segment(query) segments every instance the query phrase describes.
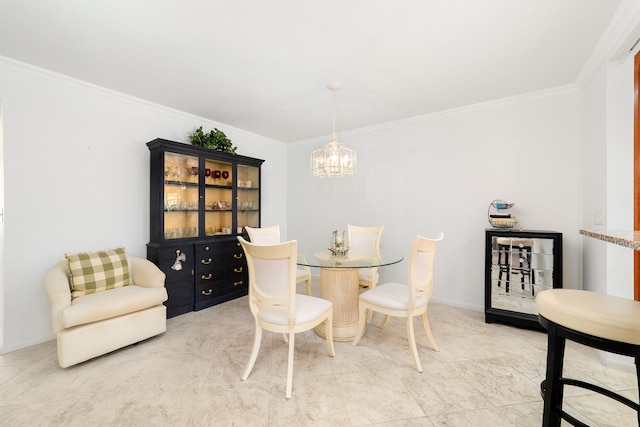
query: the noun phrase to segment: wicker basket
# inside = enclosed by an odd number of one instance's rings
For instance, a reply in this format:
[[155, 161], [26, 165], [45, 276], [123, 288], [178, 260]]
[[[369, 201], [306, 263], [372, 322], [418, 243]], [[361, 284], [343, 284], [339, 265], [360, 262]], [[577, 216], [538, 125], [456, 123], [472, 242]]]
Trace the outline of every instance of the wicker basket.
[[488, 208], [488, 218], [490, 225], [494, 228], [505, 229], [509, 229], [515, 227], [517, 223], [516, 219], [510, 214], [499, 214], [499, 212], [512, 208], [515, 204], [511, 202], [498, 199], [492, 201]]

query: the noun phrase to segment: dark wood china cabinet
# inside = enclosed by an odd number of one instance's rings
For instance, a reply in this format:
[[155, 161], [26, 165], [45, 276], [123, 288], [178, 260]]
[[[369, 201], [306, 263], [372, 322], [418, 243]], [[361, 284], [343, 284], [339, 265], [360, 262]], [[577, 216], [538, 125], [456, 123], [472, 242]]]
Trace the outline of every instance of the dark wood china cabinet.
[[248, 291], [248, 273], [243, 251], [235, 236], [244, 233], [244, 226], [259, 227], [261, 222], [261, 167], [263, 160], [218, 151], [162, 139], [156, 139], [147, 143], [151, 155], [150, 176], [150, 240], [147, 246], [147, 258], [156, 264], [166, 275], [166, 287], [169, 297], [166, 303], [168, 317], [205, 308], [246, 295]]

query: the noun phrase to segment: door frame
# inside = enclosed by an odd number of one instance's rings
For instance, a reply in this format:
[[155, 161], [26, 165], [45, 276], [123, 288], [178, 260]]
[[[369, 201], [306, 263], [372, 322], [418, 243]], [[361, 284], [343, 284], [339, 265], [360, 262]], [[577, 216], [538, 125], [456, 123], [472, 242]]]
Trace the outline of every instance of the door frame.
[[[634, 55], [634, 230], [640, 230], [640, 107], [638, 97], [638, 93], [640, 82], [640, 51]], [[634, 299], [640, 302], [640, 251], [634, 251]]]

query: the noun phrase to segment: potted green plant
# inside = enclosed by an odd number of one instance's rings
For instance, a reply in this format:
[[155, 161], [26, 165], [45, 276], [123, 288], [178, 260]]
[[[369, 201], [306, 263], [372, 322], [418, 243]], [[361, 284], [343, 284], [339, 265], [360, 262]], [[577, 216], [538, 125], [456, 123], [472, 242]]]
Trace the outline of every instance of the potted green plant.
[[230, 139], [225, 134], [225, 133], [216, 128], [208, 133], [204, 133], [202, 125], [199, 128], [195, 129], [192, 133], [188, 135], [190, 141], [192, 145], [204, 147], [228, 153], [236, 155], [237, 147], [233, 145]]

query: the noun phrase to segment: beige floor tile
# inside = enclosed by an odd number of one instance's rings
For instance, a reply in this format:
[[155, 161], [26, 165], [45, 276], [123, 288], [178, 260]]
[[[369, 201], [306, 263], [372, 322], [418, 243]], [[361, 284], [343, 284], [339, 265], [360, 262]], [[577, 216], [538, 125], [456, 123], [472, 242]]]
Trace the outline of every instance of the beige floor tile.
[[[430, 326], [441, 351], [433, 351], [419, 320], [414, 321], [417, 345], [424, 372], [418, 374], [407, 340], [404, 320], [392, 319], [384, 329], [377, 327], [382, 317], [375, 315], [358, 347], [349, 342], [335, 342], [336, 358], [328, 357], [326, 342], [311, 331], [296, 335], [292, 399], [285, 399], [287, 346], [281, 335], [264, 331], [260, 352], [248, 380], [240, 379], [250, 354], [254, 336], [254, 324], [245, 298], [167, 320], [167, 333], [64, 370], [57, 365], [55, 340], [0, 356], [0, 425], [21, 426], [84, 426], [88, 425], [113, 426], [163, 425], [168, 426], [351, 426], [372, 425], [389, 427], [440, 426], [540, 426], [543, 407], [538, 385], [544, 376], [546, 360], [546, 334], [499, 324], [485, 324], [484, 314], [440, 304], [430, 304]], [[564, 374], [610, 387], [637, 401], [638, 393], [635, 374], [602, 366], [592, 349], [568, 342]], [[632, 410], [587, 391], [567, 387], [565, 407], [585, 421], [598, 426], [636, 426]]]

